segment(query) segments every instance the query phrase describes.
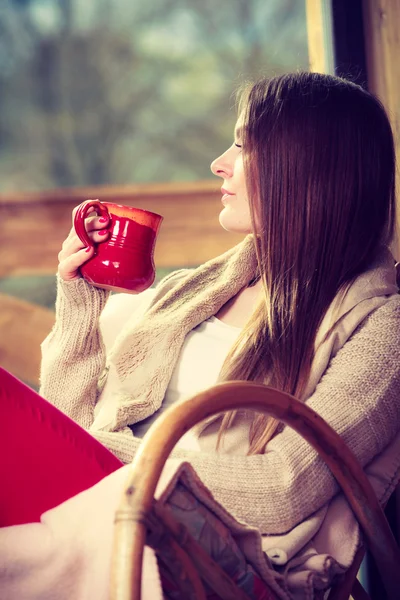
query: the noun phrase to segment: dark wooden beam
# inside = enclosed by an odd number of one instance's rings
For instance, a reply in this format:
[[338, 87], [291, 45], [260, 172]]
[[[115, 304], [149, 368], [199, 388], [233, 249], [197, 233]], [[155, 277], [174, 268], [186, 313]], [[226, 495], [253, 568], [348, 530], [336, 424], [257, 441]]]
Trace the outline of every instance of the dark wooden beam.
[[332, 37], [333, 41], [334, 71], [336, 75], [349, 79], [367, 88], [368, 82], [364, 35], [363, 4], [362, 0], [331, 0]]

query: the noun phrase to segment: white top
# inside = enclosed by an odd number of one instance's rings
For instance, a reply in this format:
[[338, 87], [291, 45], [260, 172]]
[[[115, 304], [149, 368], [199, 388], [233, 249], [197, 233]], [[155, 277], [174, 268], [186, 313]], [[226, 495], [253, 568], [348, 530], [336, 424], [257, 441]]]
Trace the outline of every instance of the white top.
[[[213, 316], [196, 327], [187, 335], [182, 347], [179, 358], [175, 367], [161, 407], [152, 415], [139, 423], [132, 425], [132, 431], [136, 437], [142, 438], [156, 418], [171, 405], [175, 402], [188, 398], [208, 388], [216, 383], [226, 356], [241, 332], [241, 328], [228, 325]], [[96, 431], [110, 424], [116, 412], [115, 396], [109, 392], [113, 389], [112, 382], [114, 374], [112, 369], [110, 369], [107, 382], [99, 398], [95, 408], [95, 418], [90, 431]], [[113, 334], [108, 340], [107, 332], [103, 331], [103, 335], [106, 347], [111, 346], [115, 338], [115, 328]], [[122, 324], [126, 317], [120, 309], [118, 313]], [[184, 443], [184, 436], [180, 442]]]
[[213, 316], [194, 328], [186, 337], [160, 409], [151, 416], [132, 427], [132, 431], [136, 437], [143, 437], [150, 426], [160, 414], [173, 403], [187, 398], [214, 385], [217, 381], [222, 366], [227, 355], [242, 330], [224, 323]]

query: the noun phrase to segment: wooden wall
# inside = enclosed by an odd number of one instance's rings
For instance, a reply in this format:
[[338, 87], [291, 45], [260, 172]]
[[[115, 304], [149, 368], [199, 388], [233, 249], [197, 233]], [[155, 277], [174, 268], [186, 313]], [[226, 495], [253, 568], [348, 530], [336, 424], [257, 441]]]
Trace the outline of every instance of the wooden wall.
[[57, 255], [71, 227], [71, 214], [74, 207], [87, 198], [94, 198], [147, 209], [164, 216], [156, 248], [155, 261], [158, 267], [175, 267], [197, 265], [219, 254], [241, 240], [243, 236], [227, 233], [219, 225], [218, 216], [222, 207], [221, 203], [220, 184], [216, 181], [193, 183], [168, 184], [60, 190], [31, 194], [0, 195], [1, 247], [0, 276], [55, 273], [57, 266]]
[[[395, 137], [398, 165], [400, 165], [400, 25], [400, 0], [364, 0], [363, 4], [364, 10], [364, 23], [368, 78], [369, 89], [379, 97], [387, 109], [392, 125]], [[400, 187], [399, 166], [398, 166], [397, 189], [397, 234], [393, 249], [396, 259], [400, 262]]]

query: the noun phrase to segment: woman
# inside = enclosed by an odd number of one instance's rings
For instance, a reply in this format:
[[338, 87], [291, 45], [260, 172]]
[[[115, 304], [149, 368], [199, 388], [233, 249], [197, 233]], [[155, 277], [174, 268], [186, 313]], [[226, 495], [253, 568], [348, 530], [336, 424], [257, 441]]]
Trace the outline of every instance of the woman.
[[[223, 181], [220, 223], [227, 230], [250, 234], [243, 243], [197, 269], [180, 271], [166, 277], [157, 287], [138, 296], [115, 295], [88, 285], [79, 275], [79, 267], [92, 256], [72, 230], [59, 255], [59, 283], [56, 326], [43, 344], [41, 394], [91, 433], [125, 463], [131, 461], [148, 426], [167, 405], [222, 380], [250, 380], [264, 382], [304, 400], [338, 431], [365, 467], [394, 450], [400, 429], [399, 322], [400, 309], [393, 258], [388, 250], [394, 229], [395, 165], [392, 132], [381, 103], [355, 84], [327, 75], [297, 73], [260, 81], [246, 89], [241, 99], [233, 145], [210, 166]], [[188, 460], [219, 502], [234, 516], [261, 530], [264, 548], [277, 571], [286, 571], [285, 589], [295, 595], [328, 584], [332, 575], [350, 564], [360, 538], [330, 473], [314, 451], [293, 432], [267, 417], [242, 411], [208, 421], [176, 449], [173, 455]], [[93, 215], [86, 222], [95, 243], [107, 239], [107, 222]], [[392, 459], [380, 472], [384, 485], [378, 492], [382, 502], [387, 497], [396, 466]]]

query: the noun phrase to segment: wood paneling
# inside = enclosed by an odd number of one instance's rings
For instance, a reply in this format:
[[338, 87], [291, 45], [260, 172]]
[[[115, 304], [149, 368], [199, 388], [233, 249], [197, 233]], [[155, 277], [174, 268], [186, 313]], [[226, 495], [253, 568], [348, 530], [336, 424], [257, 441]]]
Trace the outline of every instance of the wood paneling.
[[220, 183], [211, 181], [198, 183], [115, 187], [74, 189], [40, 193], [0, 196], [1, 246], [0, 276], [55, 273], [57, 266], [57, 255], [71, 227], [71, 213], [73, 208], [88, 197], [151, 210], [164, 216], [158, 239], [155, 255], [156, 265], [160, 267], [176, 267], [197, 265], [223, 252], [240, 241], [244, 236], [226, 233], [219, 224], [218, 218], [221, 208]]
[[[400, 0], [364, 0], [364, 16], [365, 38], [369, 89], [379, 97], [387, 109], [392, 125], [395, 137], [398, 163], [400, 159], [400, 69], [399, 65], [400, 57]], [[400, 218], [399, 193], [397, 199], [397, 237], [393, 249], [397, 260], [400, 260]], [[397, 183], [398, 190], [400, 185], [400, 180], [398, 176]]]

